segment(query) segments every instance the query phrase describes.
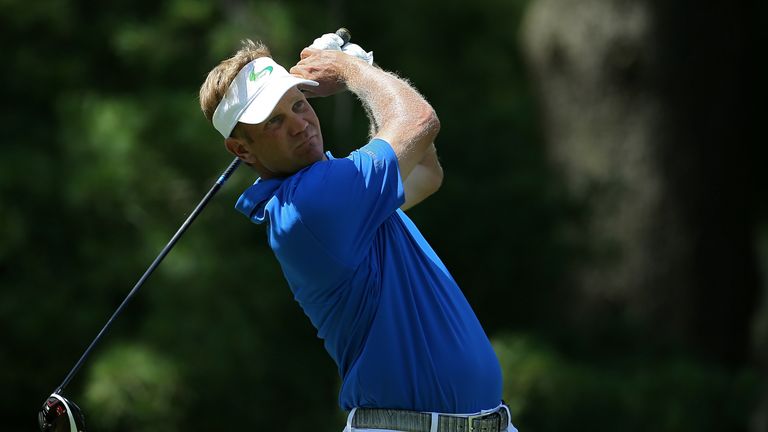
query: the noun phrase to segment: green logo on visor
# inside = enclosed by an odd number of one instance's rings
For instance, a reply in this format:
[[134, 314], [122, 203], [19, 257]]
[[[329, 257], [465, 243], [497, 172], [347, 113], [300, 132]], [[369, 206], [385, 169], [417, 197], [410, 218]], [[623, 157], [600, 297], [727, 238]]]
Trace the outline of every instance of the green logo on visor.
[[254, 82], [262, 78], [271, 74], [273, 70], [273, 66], [268, 66], [258, 72], [255, 72], [255, 69], [252, 69], [249, 75], [249, 80]]

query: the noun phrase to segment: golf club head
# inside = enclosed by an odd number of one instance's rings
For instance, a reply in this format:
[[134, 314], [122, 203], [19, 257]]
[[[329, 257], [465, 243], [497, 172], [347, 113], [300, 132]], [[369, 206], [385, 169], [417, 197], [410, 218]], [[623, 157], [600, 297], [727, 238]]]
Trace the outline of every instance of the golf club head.
[[57, 393], [52, 393], [44, 403], [39, 413], [38, 417], [39, 427], [41, 432], [85, 432], [85, 426], [84, 417], [78, 406]]

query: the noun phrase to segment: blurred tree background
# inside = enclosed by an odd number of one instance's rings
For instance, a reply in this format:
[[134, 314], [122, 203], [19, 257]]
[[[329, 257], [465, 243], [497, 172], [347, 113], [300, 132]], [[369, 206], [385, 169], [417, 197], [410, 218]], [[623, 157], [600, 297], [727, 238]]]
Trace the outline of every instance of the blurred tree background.
[[[443, 126], [437, 145], [447, 177], [442, 190], [410, 213], [459, 282], [496, 346], [505, 374], [505, 396], [521, 431], [768, 431], [768, 220], [765, 133], [758, 114], [764, 114], [768, 12], [765, 2], [744, 0], [712, 5], [652, 0], [523, 0], [346, 2], [170, 0], [166, 1], [0, 0], [0, 48], [4, 54], [0, 165], [0, 407], [4, 430], [34, 430], [37, 411], [155, 256], [230, 160], [219, 137], [198, 110], [197, 91], [207, 72], [248, 38], [264, 40], [281, 63], [290, 67], [313, 38], [345, 25], [382, 67], [408, 77], [436, 107]], [[309, 322], [294, 302], [262, 231], [232, 210], [236, 197], [256, 176], [241, 167], [127, 308], [66, 391], [84, 410], [92, 431], [191, 431], [259, 429], [340, 431], [344, 417], [337, 404], [339, 378]], [[327, 148], [340, 156], [365, 143], [368, 124], [354, 97], [342, 95], [312, 102], [321, 118]]]

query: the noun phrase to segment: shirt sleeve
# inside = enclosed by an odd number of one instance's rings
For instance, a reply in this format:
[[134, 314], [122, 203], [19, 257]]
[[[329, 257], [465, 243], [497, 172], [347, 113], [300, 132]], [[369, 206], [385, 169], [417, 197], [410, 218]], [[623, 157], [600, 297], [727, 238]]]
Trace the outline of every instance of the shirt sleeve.
[[346, 158], [334, 159], [316, 164], [311, 169], [311, 175], [305, 177], [295, 192], [294, 203], [301, 221], [326, 250], [346, 265], [354, 266], [358, 264], [363, 254], [369, 247], [377, 230], [404, 202], [404, 193], [397, 158], [389, 143], [380, 139], [374, 139], [365, 146], [353, 152]]

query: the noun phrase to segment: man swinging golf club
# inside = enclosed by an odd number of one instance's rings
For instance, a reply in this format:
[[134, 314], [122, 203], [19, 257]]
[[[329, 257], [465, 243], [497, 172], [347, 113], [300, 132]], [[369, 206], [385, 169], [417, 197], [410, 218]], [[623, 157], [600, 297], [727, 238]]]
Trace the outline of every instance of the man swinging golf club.
[[[498, 360], [482, 327], [450, 273], [404, 211], [437, 191], [443, 176], [433, 143], [441, 126], [434, 109], [407, 81], [372, 65], [372, 55], [342, 39], [339, 34], [326, 34], [312, 44], [326, 49], [305, 48], [290, 72], [275, 62], [264, 44], [245, 41], [236, 55], [221, 62], [208, 75], [200, 91], [201, 110], [223, 136], [226, 148], [260, 176], [240, 197], [235, 207], [254, 223], [266, 225], [268, 242], [296, 299], [319, 333], [343, 380], [339, 398], [340, 406], [351, 413], [344, 431], [422, 431], [426, 432], [513, 431], [508, 409], [501, 401], [502, 379]], [[320, 123], [306, 97], [327, 97], [346, 90], [357, 95], [370, 117], [372, 139], [344, 158], [336, 158], [325, 152]]]

